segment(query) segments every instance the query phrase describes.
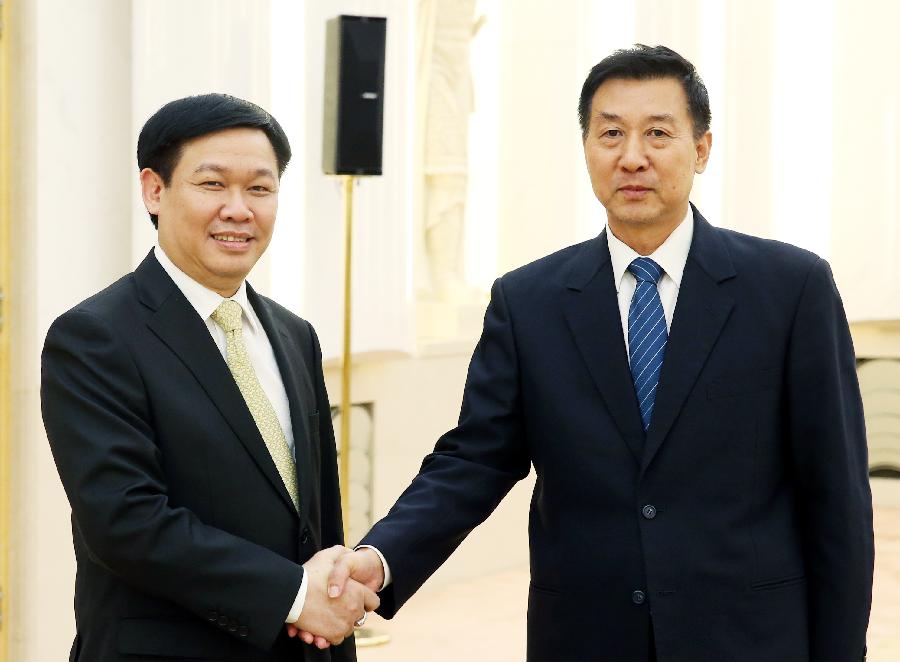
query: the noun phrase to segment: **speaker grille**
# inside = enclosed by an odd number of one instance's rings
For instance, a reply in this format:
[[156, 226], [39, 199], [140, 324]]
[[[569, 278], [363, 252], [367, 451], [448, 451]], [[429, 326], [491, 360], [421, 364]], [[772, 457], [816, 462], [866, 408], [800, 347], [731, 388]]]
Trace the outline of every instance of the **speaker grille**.
[[380, 17], [342, 16], [327, 21], [326, 30], [326, 47], [323, 169], [326, 174], [382, 175], [383, 103], [386, 33], [386, 18]]

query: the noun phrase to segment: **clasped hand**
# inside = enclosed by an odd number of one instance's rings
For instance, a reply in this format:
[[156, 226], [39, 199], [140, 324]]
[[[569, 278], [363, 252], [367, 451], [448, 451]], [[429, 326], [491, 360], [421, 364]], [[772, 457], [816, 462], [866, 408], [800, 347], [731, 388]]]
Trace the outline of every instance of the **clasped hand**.
[[364, 614], [377, 608], [381, 602], [374, 591], [380, 590], [384, 581], [384, 571], [380, 560], [373, 550], [365, 548], [355, 552], [338, 545], [319, 552], [302, 565], [308, 578], [306, 601], [297, 624], [286, 624], [287, 632], [290, 637], [300, 636], [303, 641], [323, 649], [332, 644], [337, 645], [352, 633], [355, 624]]

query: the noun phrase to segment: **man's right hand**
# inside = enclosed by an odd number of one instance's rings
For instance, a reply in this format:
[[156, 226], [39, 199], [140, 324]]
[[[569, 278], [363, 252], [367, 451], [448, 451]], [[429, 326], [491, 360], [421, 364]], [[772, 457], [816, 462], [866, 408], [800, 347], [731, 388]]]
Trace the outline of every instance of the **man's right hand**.
[[[327, 581], [329, 595], [334, 599], [344, 595], [347, 590], [354, 590], [353, 586], [361, 584], [363, 588], [373, 592], [381, 589], [384, 583], [385, 573], [380, 557], [370, 548], [361, 548], [356, 551], [343, 553], [336, 556]], [[304, 641], [321, 649], [328, 648], [328, 639], [310, 628], [302, 626], [302, 616], [296, 625], [288, 625], [288, 635], [292, 636], [298, 636]]]
[[354, 554], [339, 545], [319, 552], [302, 565], [308, 576], [308, 586], [306, 600], [299, 619], [295, 625], [297, 629], [314, 634], [332, 644], [337, 645], [353, 632], [355, 622], [367, 612], [376, 609], [380, 601], [374, 591], [356, 580], [346, 581], [346, 588], [338, 592], [331, 588], [332, 582], [329, 576], [334, 574], [333, 568], [340, 559]]
[[363, 547], [353, 552], [342, 555], [335, 562], [328, 579], [328, 585], [329, 595], [336, 597], [342, 595], [348, 583], [348, 579], [355, 580], [373, 591], [380, 591], [383, 585], [385, 577], [384, 568], [379, 556], [372, 548]]

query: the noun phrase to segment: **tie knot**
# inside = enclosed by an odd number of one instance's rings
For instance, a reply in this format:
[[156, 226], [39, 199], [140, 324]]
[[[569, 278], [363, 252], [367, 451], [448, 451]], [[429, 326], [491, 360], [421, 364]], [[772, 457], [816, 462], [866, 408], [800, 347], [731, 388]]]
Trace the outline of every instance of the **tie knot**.
[[241, 328], [241, 323], [242, 309], [239, 303], [230, 299], [224, 299], [212, 314], [211, 317], [226, 333], [237, 330]]
[[651, 282], [657, 284], [663, 272], [662, 268], [652, 259], [645, 257], [640, 257], [632, 261], [627, 269], [634, 275], [638, 282]]

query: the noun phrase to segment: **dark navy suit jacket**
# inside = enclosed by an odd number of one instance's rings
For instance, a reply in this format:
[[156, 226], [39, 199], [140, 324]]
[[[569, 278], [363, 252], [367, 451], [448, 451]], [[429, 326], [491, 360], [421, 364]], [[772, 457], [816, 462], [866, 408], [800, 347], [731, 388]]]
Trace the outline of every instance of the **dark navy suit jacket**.
[[323, 652], [286, 636], [283, 626], [303, 577], [302, 563], [320, 549], [343, 541], [334, 439], [317, 338], [310, 324], [247, 287], [248, 297], [270, 340], [288, 398], [297, 459], [300, 513], [294, 507], [237, 386], [204, 323], [151, 253], [134, 272], [59, 317], [50, 328], [42, 357], [41, 407], [51, 448], [71, 505], [77, 568], [75, 600], [77, 634], [70, 659], [91, 662], [137, 662], [160, 659], [353, 661], [356, 653], [352, 637], [340, 646]]
[[789, 245], [714, 228], [694, 209], [694, 234], [676, 306], [650, 430], [643, 432], [626, 353], [606, 233], [511, 272], [495, 281], [481, 339], [471, 360], [458, 426], [442, 437], [405, 493], [363, 541], [384, 552], [394, 579], [382, 596], [381, 612], [391, 617], [533, 466], [537, 475], [529, 519], [531, 578], [528, 607], [528, 659], [534, 662], [646, 662], [652, 624], [659, 662], [856, 662], [864, 657], [873, 567], [873, 531], [864, 424], [852, 345], [842, 305], [826, 261]]

